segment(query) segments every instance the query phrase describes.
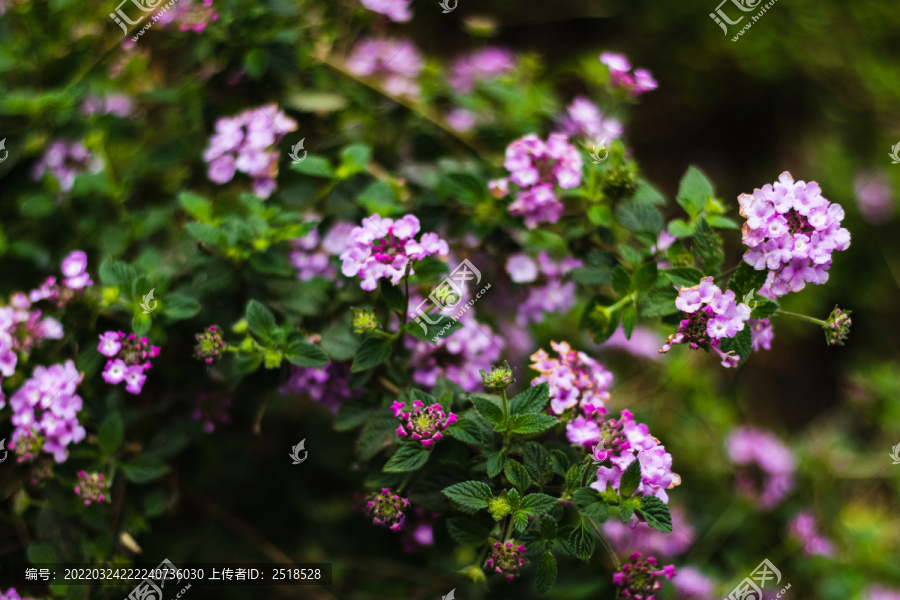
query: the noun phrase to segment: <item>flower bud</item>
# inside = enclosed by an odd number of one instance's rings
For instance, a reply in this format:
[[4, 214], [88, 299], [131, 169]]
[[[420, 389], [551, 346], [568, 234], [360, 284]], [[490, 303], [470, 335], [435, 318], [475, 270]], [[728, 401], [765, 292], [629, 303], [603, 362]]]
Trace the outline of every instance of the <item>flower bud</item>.
[[376, 316], [374, 312], [362, 310], [363, 309], [353, 309], [353, 316], [352, 323], [355, 333], [360, 334], [376, 329], [379, 324]]

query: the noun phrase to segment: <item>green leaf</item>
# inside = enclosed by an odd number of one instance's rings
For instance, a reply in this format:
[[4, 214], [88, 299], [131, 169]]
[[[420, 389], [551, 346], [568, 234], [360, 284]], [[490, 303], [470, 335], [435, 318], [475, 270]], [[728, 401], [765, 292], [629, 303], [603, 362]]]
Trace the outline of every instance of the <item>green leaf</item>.
[[619, 204], [616, 210], [616, 215], [618, 223], [623, 227], [635, 233], [640, 232], [648, 232], [657, 233], [664, 227], [664, 221], [660, 212], [650, 204], [630, 200], [626, 202]]
[[639, 203], [657, 205], [665, 205], [666, 203], [665, 197], [656, 189], [646, 181], [640, 179], [638, 187], [633, 197], [634, 201]]
[[613, 271], [612, 276], [612, 287], [619, 296], [625, 296], [633, 291], [632, 281], [626, 270], [619, 264]]
[[163, 310], [163, 314], [173, 321], [189, 319], [197, 315], [201, 310], [201, 303], [194, 297], [186, 294], [175, 292], [168, 293], [162, 298]]
[[566, 277], [578, 283], [589, 285], [605, 285], [611, 283], [612, 271], [609, 267], [589, 267], [578, 267], [568, 272]]
[[137, 337], [145, 337], [150, 331], [152, 323], [150, 315], [142, 312], [137, 312], [133, 315], [132, 322], [132, 330]]
[[343, 178], [347, 178], [357, 173], [365, 172], [371, 159], [371, 148], [362, 144], [351, 144], [343, 149], [340, 155], [342, 160], [339, 169], [339, 175]]
[[506, 453], [502, 449], [501, 451], [489, 452], [485, 453], [487, 460], [487, 475], [491, 478], [496, 477], [504, 469], [506, 458]]
[[583, 516], [598, 522], [604, 522], [608, 519], [609, 511], [609, 506], [599, 495], [596, 491], [588, 487], [584, 487], [575, 491], [573, 495], [573, 499], [576, 506]]
[[190, 222], [185, 224], [185, 230], [193, 237], [204, 244], [214, 246], [219, 246], [222, 234], [222, 229], [205, 223]]
[[385, 447], [392, 444], [397, 438], [396, 430], [398, 425], [398, 420], [389, 409], [381, 409], [374, 412], [361, 431], [357, 440], [355, 450], [359, 460], [369, 460]]
[[528, 472], [522, 464], [513, 459], [508, 459], [505, 464], [504, 469], [504, 474], [511, 484], [516, 487], [519, 491], [524, 492], [532, 483], [531, 479]]
[[519, 507], [532, 516], [540, 516], [551, 510], [557, 503], [558, 499], [549, 495], [541, 493], [534, 493], [524, 496]]
[[370, 405], [360, 400], [350, 400], [342, 404], [338, 410], [334, 419], [334, 426], [335, 430], [341, 432], [350, 430], [364, 423], [373, 414], [373, 407]]
[[608, 307], [612, 305], [613, 301], [607, 297], [603, 296], [598, 296], [586, 305], [581, 317], [579, 324], [590, 333], [595, 343], [601, 343], [614, 334], [618, 327], [621, 315], [621, 309], [610, 310]]
[[523, 391], [510, 400], [509, 405], [509, 411], [510, 415], [528, 414], [538, 413], [542, 411], [549, 401], [549, 383], [543, 382]]
[[98, 437], [98, 443], [100, 448], [104, 453], [111, 454], [119, 447], [122, 442], [124, 434], [124, 422], [121, 415], [117, 412], [112, 412], [104, 421], [100, 427]]
[[299, 340], [296, 340], [289, 343], [285, 351], [284, 358], [293, 364], [303, 367], [317, 368], [327, 365], [329, 361], [328, 355], [320, 348], [310, 343]]
[[391, 340], [380, 337], [371, 337], [363, 342], [356, 352], [351, 370], [353, 372], [358, 372], [367, 370], [379, 365], [386, 361], [391, 356]]
[[403, 315], [407, 308], [407, 304], [403, 290], [400, 286], [396, 286], [391, 284], [390, 280], [384, 279], [381, 283], [381, 294], [390, 309]]
[[677, 238], [685, 238], [690, 237], [693, 233], [694, 227], [690, 225], [681, 219], [674, 219], [668, 223], [667, 229], [668, 233]]
[[357, 198], [358, 202], [365, 208], [368, 214], [378, 214], [383, 217], [387, 217], [397, 213], [403, 209], [395, 201], [394, 193], [389, 183], [382, 181], [375, 181], [363, 190]]
[[568, 543], [574, 555], [581, 560], [588, 561], [594, 552], [595, 546], [595, 541], [592, 532], [581, 525], [573, 530], [568, 539]]
[[521, 510], [516, 510], [512, 515], [514, 525], [516, 532], [524, 532], [528, 525], [528, 515], [525, 511]]
[[48, 543], [33, 543], [28, 547], [27, 554], [28, 561], [33, 564], [56, 564], [58, 561], [57, 557], [52, 545]]
[[547, 593], [553, 585], [557, 577], [557, 562], [555, 556], [548, 550], [543, 553], [539, 561], [535, 577], [535, 583], [537, 591], [541, 594]]
[[401, 472], [414, 471], [424, 466], [428, 459], [430, 454], [419, 442], [402, 444], [400, 447], [385, 465], [383, 469], [384, 472]]
[[693, 240], [696, 254], [702, 262], [703, 270], [708, 273], [713, 271], [721, 264], [724, 259], [723, 245], [721, 237], [710, 227], [706, 220], [701, 218], [697, 224], [691, 239]]
[[752, 266], [741, 260], [733, 278], [729, 283], [728, 288], [735, 292], [738, 302], [742, 301], [742, 298], [752, 291], [756, 292], [764, 285], [769, 271], [764, 269], [762, 270], [755, 270]]
[[539, 528], [540, 535], [545, 539], [552, 540], [557, 537], [558, 525], [557, 521], [551, 516], [546, 514], [540, 519]]
[[622, 309], [622, 321], [623, 331], [627, 339], [630, 339], [637, 321], [637, 310], [633, 302]]
[[134, 281], [138, 277], [134, 268], [127, 264], [119, 261], [112, 261], [106, 260], [99, 266], [99, 274], [102, 283], [107, 286], [118, 286], [126, 290], [130, 290]]
[[469, 444], [480, 445], [483, 441], [481, 427], [474, 420], [465, 418], [458, 421], [446, 429], [446, 433], [460, 441]]
[[205, 198], [191, 192], [183, 191], [178, 196], [178, 201], [182, 208], [198, 221], [207, 222], [212, 219], [212, 204]]
[[551, 415], [539, 414], [519, 414], [521, 415], [510, 416], [508, 426], [513, 433], [526, 434], [533, 434], [542, 432], [557, 424], [559, 420]]
[[250, 300], [247, 307], [245, 316], [249, 330], [260, 342], [267, 343], [275, 333], [276, 325], [276, 321], [272, 312], [264, 305], [256, 300]]
[[583, 463], [574, 463], [568, 470], [565, 475], [566, 488], [573, 489], [583, 487], [583, 483], [582, 483], [587, 465]]
[[703, 209], [706, 204], [708, 198], [714, 196], [714, 191], [713, 187], [704, 174], [692, 165], [687, 171], [681, 180], [677, 196], [677, 201], [692, 218], [697, 216]]
[[[406, 323], [405, 330], [418, 339], [435, 344], [441, 339], [449, 336], [462, 329], [464, 325], [461, 320], [457, 321], [453, 320], [450, 316], [442, 314], [430, 314], [428, 315], [422, 315], [418, 322], [414, 320]], [[433, 324], [427, 320], [433, 321]]]
[[245, 55], [243, 61], [244, 69], [251, 79], [257, 80], [262, 78], [269, 64], [269, 54], [264, 48], [254, 48]]
[[636, 509], [637, 514], [646, 521], [649, 526], [662, 532], [667, 533], [672, 533], [673, 527], [670, 511], [667, 505], [661, 501], [657, 496], [644, 496], [639, 499]]
[[634, 498], [629, 497], [627, 498], [620, 498], [619, 502], [619, 512], [622, 523], [629, 523], [631, 517], [634, 512]]
[[327, 178], [333, 178], [335, 174], [327, 158], [310, 154], [300, 162], [291, 164], [289, 169], [303, 174], [311, 176]]
[[698, 285], [704, 274], [698, 269], [690, 267], [675, 267], [662, 270], [661, 273], [675, 285], [682, 287], [691, 287]]
[[736, 367], [740, 367], [749, 357], [752, 351], [752, 334], [751, 329], [746, 323], [744, 329], [737, 333], [734, 338], [720, 338], [720, 349], [727, 354], [733, 350], [735, 355], [739, 357]]
[[740, 226], [733, 220], [729, 218], [723, 216], [717, 215], [712, 215], [707, 217], [708, 222], [711, 226], [716, 228], [731, 229], [740, 229]]
[[443, 489], [443, 494], [461, 506], [467, 508], [475, 510], [486, 508], [488, 507], [488, 502], [494, 498], [489, 486], [483, 482], [471, 480], [453, 485]]
[[469, 398], [475, 406], [480, 415], [496, 427], [500, 427], [503, 422], [503, 410], [499, 405], [487, 396], [477, 395], [473, 395]]
[[651, 291], [656, 285], [658, 278], [658, 269], [656, 261], [641, 265], [636, 269], [632, 279], [635, 290], [640, 293], [645, 293]]
[[587, 210], [587, 217], [592, 224], [602, 227], [609, 227], [612, 223], [613, 218], [611, 209], [606, 205], [594, 204]]
[[542, 485], [551, 479], [553, 473], [550, 454], [540, 443], [534, 442], [530, 442], [524, 446], [523, 457], [524, 465], [530, 476], [538, 485]]
[[763, 297], [758, 297], [754, 299], [757, 304], [753, 309], [750, 318], [753, 319], [762, 319], [770, 316], [779, 308], [779, 304], [776, 302]]
[[639, 297], [639, 309], [641, 317], [646, 318], [671, 315], [680, 312], [674, 304], [679, 292], [672, 287], [667, 286], [660, 288], [648, 295]]
[[162, 459], [152, 454], [142, 453], [136, 456], [127, 463], [122, 464], [122, 468], [127, 478], [132, 482], [136, 484], [145, 484], [155, 480], [169, 472], [170, 468], [168, 464]]
[[561, 476], [566, 476], [570, 466], [570, 461], [566, 453], [558, 449], [551, 449], [550, 455], [553, 472]]
[[638, 460], [633, 460], [622, 475], [619, 492], [622, 497], [631, 497], [638, 488], [641, 482], [641, 472], [640, 465]]
[[451, 538], [459, 544], [468, 547], [478, 547], [486, 543], [490, 534], [490, 531], [471, 519], [460, 517], [447, 518], [447, 529]]

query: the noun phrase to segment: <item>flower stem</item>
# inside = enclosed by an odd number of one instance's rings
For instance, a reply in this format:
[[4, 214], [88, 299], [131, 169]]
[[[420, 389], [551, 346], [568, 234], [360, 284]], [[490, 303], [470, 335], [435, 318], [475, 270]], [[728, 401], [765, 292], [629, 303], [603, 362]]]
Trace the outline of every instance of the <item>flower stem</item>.
[[816, 324], [820, 326], [825, 326], [826, 322], [823, 320], [817, 319], [809, 316], [791, 312], [785, 311], [781, 309], [776, 309], [774, 314], [779, 315], [792, 317], [797, 319], [802, 320]]
[[508, 402], [506, 393], [505, 388], [501, 388], [501, 396], [503, 407], [503, 425], [504, 433], [503, 450], [507, 449], [510, 439], [510, 433], [508, 429]]
[[722, 273], [716, 277], [714, 278], [717, 280], [725, 277], [732, 273], [738, 269], [740, 265], [740, 263], [738, 263], [738, 264], [727, 270]]
[[399, 496], [403, 491], [409, 482], [414, 472], [413, 473], [412, 471], [407, 473], [404, 479], [398, 488], [397, 492], [396, 492]]
[[589, 518], [584, 519], [590, 524], [599, 538], [602, 544], [611, 558], [616, 571], [621, 570], [621, 564], [618, 557], [607, 538], [604, 535], [599, 529], [595, 522]]

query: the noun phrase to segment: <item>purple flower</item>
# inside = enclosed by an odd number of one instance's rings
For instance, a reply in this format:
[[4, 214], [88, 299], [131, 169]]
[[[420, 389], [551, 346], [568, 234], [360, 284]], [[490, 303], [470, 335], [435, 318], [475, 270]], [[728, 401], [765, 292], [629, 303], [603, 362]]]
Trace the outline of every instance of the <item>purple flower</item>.
[[89, 505], [93, 502], [104, 502], [106, 498], [107, 483], [103, 474], [95, 473], [88, 473], [82, 470], [78, 472], [78, 481], [74, 489], [75, 494], [84, 499], [84, 505]]
[[509, 274], [513, 282], [520, 283], [529, 283], [535, 281], [539, 274], [538, 264], [526, 254], [522, 253], [517, 253], [508, 258], [506, 264], [506, 270]]
[[576, 411], [572, 411], [572, 415], [579, 411], [589, 414], [603, 407], [610, 397], [609, 389], [613, 378], [612, 373], [583, 352], [574, 351], [568, 343], [551, 342], [552, 349], [558, 353], [558, 358], [552, 358], [541, 348], [529, 358], [535, 362], [529, 366], [541, 374], [530, 382], [532, 386], [547, 381], [550, 387], [551, 411], [553, 415], [563, 415], [566, 411], [577, 407]]
[[623, 554], [638, 552], [672, 557], [688, 550], [693, 544], [695, 540], [695, 531], [688, 521], [684, 512], [675, 507], [671, 507], [672, 520], [680, 525], [670, 534], [666, 534], [652, 528], [644, 522], [640, 521], [630, 524], [626, 524], [616, 519], [611, 519], [603, 524], [603, 532], [607, 537], [616, 551]]
[[514, 55], [507, 50], [496, 47], [487, 47], [458, 57], [451, 65], [448, 80], [449, 85], [458, 93], [467, 94], [473, 91], [477, 82], [491, 80], [514, 69], [516, 64]]
[[416, 506], [407, 520], [401, 532], [401, 542], [404, 552], [409, 553], [434, 544], [434, 539], [433, 524], [435, 519], [440, 516], [439, 513], [429, 512], [420, 506]]
[[143, 367], [138, 365], [127, 367], [125, 372], [126, 390], [130, 393], [135, 395], [139, 394], [146, 380]]
[[715, 587], [713, 581], [709, 578], [705, 576], [698, 570], [692, 567], [680, 567], [678, 570], [678, 577], [673, 580], [673, 585], [681, 598], [685, 600], [714, 600]]
[[503, 575], [508, 581], [512, 581], [516, 575], [520, 566], [525, 565], [525, 560], [524, 556], [527, 551], [525, 546], [518, 544], [513, 540], [509, 540], [504, 544], [500, 542], [494, 543], [490, 557], [486, 560], [485, 565], [499, 574]]
[[[738, 472], [736, 487], [740, 493], [756, 501], [760, 508], [770, 509], [777, 505], [791, 491], [796, 467], [792, 451], [771, 434], [762, 430], [746, 427], [738, 427], [726, 439], [726, 449], [732, 462], [746, 468]], [[748, 467], [756, 467], [761, 471], [762, 479], [761, 485], [755, 482]]]
[[369, 38], [358, 42], [347, 61], [347, 69], [357, 76], [370, 76], [377, 73], [385, 78], [384, 83], [385, 90], [392, 95], [414, 97], [418, 96], [420, 90], [416, 78], [424, 67], [424, 61], [413, 43], [409, 39], [397, 40], [388, 40]]
[[126, 335], [122, 332], [107, 331], [100, 336], [101, 342], [98, 350], [111, 359], [106, 363], [102, 376], [106, 382], [114, 385], [126, 381], [126, 391], [133, 394], [139, 394], [146, 380], [145, 371], [149, 370], [152, 366], [149, 359], [154, 358], [159, 354], [160, 348], [149, 344], [146, 337], [137, 338], [135, 334]]
[[[507, 148], [504, 166], [511, 174], [509, 180], [520, 188], [516, 199], [509, 207], [510, 215], [523, 216], [527, 228], [532, 229], [542, 222], [556, 222], [562, 214], [564, 207], [554, 194], [555, 185], [567, 190], [578, 186], [581, 180], [582, 160], [581, 155], [575, 147], [568, 143], [566, 135], [553, 132], [545, 142], [535, 135], [530, 134], [512, 142]], [[500, 189], [508, 184], [492, 182], [495, 188]]]
[[631, 66], [628, 60], [624, 55], [606, 52], [600, 55], [600, 62], [608, 66], [610, 77], [610, 83], [613, 88], [623, 89], [634, 97], [654, 89], [658, 86], [649, 71], [645, 69], [638, 69], [631, 73]]
[[221, 184], [231, 181], [236, 171], [244, 172], [253, 179], [253, 190], [255, 195], [262, 199], [267, 199], [276, 188], [275, 179], [278, 174], [278, 153], [274, 146], [279, 143], [286, 133], [297, 129], [297, 123], [288, 117], [273, 103], [253, 109], [247, 110], [234, 117], [222, 117], [216, 122], [215, 129], [203, 154], [204, 161], [208, 163], [208, 176], [211, 181]]
[[398, 531], [402, 528], [406, 518], [404, 512], [410, 505], [409, 500], [391, 492], [389, 488], [383, 488], [380, 493], [373, 494], [367, 499], [366, 508], [373, 521], [375, 524], [387, 527], [394, 531]]
[[402, 409], [407, 405], [403, 402], [395, 401], [391, 406], [394, 416], [404, 421], [397, 429], [398, 437], [407, 437], [421, 443], [423, 447], [429, 447], [442, 438], [442, 431], [457, 421], [457, 417], [453, 412], [446, 414], [438, 403], [427, 406], [420, 400], [416, 400], [413, 404], [413, 409], [407, 413]]
[[83, 101], [81, 107], [81, 112], [89, 116], [100, 113], [105, 114], [111, 114], [123, 118], [131, 116], [133, 112], [133, 103], [130, 97], [124, 94], [111, 94], [104, 96], [87, 96]]
[[454, 108], [446, 114], [445, 119], [448, 125], [453, 129], [460, 132], [465, 132], [470, 130], [476, 125], [477, 119], [476, 120], [477, 115], [473, 112], [462, 108]]
[[757, 352], [762, 349], [769, 350], [771, 347], [771, 343], [774, 338], [774, 331], [769, 319], [766, 318], [762, 319], [751, 319], [747, 322], [751, 328], [752, 340], [752, 351]]
[[798, 514], [789, 524], [788, 529], [788, 533], [790, 537], [801, 544], [807, 555], [812, 555], [833, 556], [834, 552], [834, 548], [832, 542], [819, 534], [814, 515], [810, 511], [805, 511]]
[[612, 141], [623, 136], [623, 127], [619, 121], [604, 116], [596, 106], [586, 98], [579, 96], [572, 101], [561, 121], [561, 132], [567, 135], [586, 138], [597, 141], [604, 140]]
[[854, 180], [854, 188], [859, 209], [864, 219], [872, 225], [879, 225], [889, 220], [894, 212], [894, 202], [890, 182], [882, 173], [875, 171], [865, 171], [859, 173]]
[[385, 15], [391, 20], [395, 22], [408, 22], [412, 17], [409, 5], [411, 0], [360, 0], [363, 5], [370, 10]]
[[572, 269], [581, 266], [581, 262], [575, 259], [567, 258], [557, 261], [550, 259], [546, 252], [541, 251], [536, 262], [524, 254], [517, 254], [510, 257], [507, 262], [506, 269], [514, 282], [534, 282], [539, 274], [543, 275], [546, 281], [545, 285], [529, 287], [529, 296], [518, 308], [516, 321], [518, 325], [524, 326], [531, 322], [539, 322], [545, 313], [556, 313], [561, 314], [566, 312], [575, 304], [575, 282], [562, 283], [562, 277]]
[[[4, 594], [0, 589], [0, 600], [33, 600], [33, 598], [22, 598], [17, 592], [14, 588], [10, 587]], [[0, 2], [0, 16], [2, 16], [4, 10], [4, 6], [2, 2]]]
[[211, 364], [221, 356], [227, 345], [223, 338], [222, 331], [217, 325], [213, 325], [201, 334], [195, 334], [195, 338], [198, 342], [194, 349], [194, 357], [204, 361], [208, 364]]
[[360, 390], [353, 390], [350, 386], [351, 369], [349, 363], [333, 361], [323, 367], [316, 368], [300, 367], [292, 367], [290, 376], [287, 382], [280, 388], [279, 393], [286, 395], [307, 396], [316, 402], [320, 403], [334, 413], [348, 400], [359, 394]]
[[208, 392], [204, 391], [199, 393], [195, 399], [195, 403], [190, 415], [192, 420], [201, 422], [204, 433], [212, 433], [215, 429], [216, 424], [227, 424], [231, 422], [231, 418], [229, 413], [231, 408], [231, 400], [216, 392]]
[[102, 376], [107, 383], [114, 385], [119, 383], [125, 379], [128, 368], [122, 359], [116, 359], [109, 362], [102, 375]]
[[121, 341], [125, 336], [124, 332], [108, 331], [100, 335], [100, 343], [98, 346], [98, 350], [101, 354], [110, 358], [114, 357], [120, 350], [122, 346]]
[[[357, 275], [362, 279], [361, 288], [367, 291], [372, 291], [377, 287], [378, 279], [390, 279], [393, 285], [397, 285], [407, 273], [408, 264], [434, 254], [448, 255], [449, 248], [446, 242], [433, 233], [422, 234], [420, 242], [414, 238], [420, 229], [419, 220], [413, 215], [407, 215], [395, 221], [389, 218], [382, 219], [377, 213], [363, 220], [363, 225], [355, 228], [351, 234], [353, 245], [341, 254], [340, 258], [343, 262], [342, 271], [345, 276], [351, 277]], [[414, 273], [410, 265], [409, 274]]]
[[653, 557], [642, 558], [641, 553], [635, 552], [629, 558], [613, 576], [613, 583], [621, 589], [623, 597], [639, 600], [653, 600], [655, 593], [662, 587], [659, 579], [664, 577], [668, 580], [675, 576], [676, 572], [674, 565], [665, 566], [661, 570], [657, 568], [657, 560]]
[[[294, 250], [290, 254], [290, 262], [297, 270], [299, 279], [305, 281], [318, 277], [332, 280], [339, 288], [344, 282], [339, 280], [335, 281], [336, 271], [330, 256], [342, 254], [352, 243], [350, 235], [355, 226], [351, 223], [339, 222], [332, 226], [329, 232], [321, 242], [318, 231], [314, 229], [305, 236], [291, 241]], [[319, 220], [318, 215], [309, 215], [308, 220]]]
[[566, 431], [569, 443], [587, 446], [595, 444], [600, 440], [601, 434], [600, 428], [596, 421], [586, 418], [582, 416], [578, 416], [566, 426]]
[[701, 348], [705, 350], [712, 349], [722, 358], [722, 364], [725, 368], [736, 366], [740, 357], [733, 354], [733, 350], [726, 354], [718, 348], [723, 338], [732, 338], [743, 328], [751, 313], [750, 307], [745, 304], [736, 302], [734, 292], [730, 290], [723, 292], [715, 285], [713, 277], [704, 277], [698, 285], [689, 288], [681, 287], [675, 302], [676, 307], [684, 313], [686, 318], [682, 320], [676, 333], [669, 336], [658, 352], [666, 354], [674, 345], [686, 343], [693, 349]]
[[662, 341], [659, 335], [652, 330], [638, 327], [633, 330], [631, 338], [627, 339], [621, 326], [616, 332], [601, 345], [601, 348], [609, 348], [623, 351], [637, 357], [646, 358], [654, 361], [659, 360], [659, 354], [658, 350]]
[[98, 156], [93, 156], [81, 142], [73, 142], [62, 140], [55, 140], [48, 145], [44, 155], [33, 167], [32, 176], [35, 181], [39, 180], [48, 172], [58, 183], [62, 192], [70, 192], [74, 184], [75, 178], [86, 173], [99, 173], [103, 167], [103, 160]]
[[769, 270], [765, 285], [760, 289], [760, 294], [769, 297], [783, 296], [790, 292], [803, 290], [806, 283], [821, 284], [827, 282], [833, 251], [841, 251], [850, 246], [850, 232], [840, 226], [845, 214], [840, 205], [830, 202], [822, 196], [820, 186], [815, 182], [794, 181], [790, 173], [785, 171], [774, 184], [768, 184], [750, 194], [739, 195], [740, 213], [747, 219], [742, 229], [744, 243], [749, 248], [744, 255], [744, 261], [757, 270]]
[[867, 594], [864, 600], [900, 600], [900, 590], [894, 590], [883, 587], [883, 586], [876, 585], [871, 587], [867, 590]]

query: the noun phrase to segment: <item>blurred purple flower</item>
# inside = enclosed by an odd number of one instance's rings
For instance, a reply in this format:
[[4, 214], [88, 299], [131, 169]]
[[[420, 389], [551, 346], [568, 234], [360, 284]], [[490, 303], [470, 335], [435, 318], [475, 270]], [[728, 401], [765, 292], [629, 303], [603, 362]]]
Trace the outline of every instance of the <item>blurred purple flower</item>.
[[749, 427], [738, 427], [730, 433], [726, 441], [726, 449], [732, 462], [742, 467], [757, 467], [761, 470], [762, 480], [761, 485], [756, 485], [750, 472], [746, 468], [738, 472], [736, 487], [740, 493], [756, 501], [760, 508], [771, 509], [781, 502], [794, 486], [795, 460], [792, 451], [769, 432]]
[[634, 329], [630, 340], [626, 338], [623, 330], [620, 326], [616, 332], [601, 345], [601, 348], [607, 348], [624, 351], [636, 357], [645, 358], [656, 361], [660, 360], [660, 358], [658, 350], [664, 339], [652, 330], [639, 327]]
[[470, 93], [474, 90], [476, 82], [493, 79], [514, 69], [516, 63], [515, 56], [508, 50], [497, 47], [487, 47], [461, 56], [455, 59], [449, 69], [448, 83], [457, 93], [464, 94]]
[[360, 0], [364, 7], [372, 11], [385, 15], [391, 20], [395, 22], [406, 22], [412, 19], [412, 14], [410, 10], [410, 0]]
[[831, 541], [820, 535], [813, 512], [808, 511], [804, 511], [795, 516], [788, 525], [788, 533], [791, 538], [800, 543], [807, 555], [834, 556], [834, 547]]
[[417, 97], [420, 91], [419, 85], [415, 80], [424, 67], [424, 61], [412, 41], [405, 39], [393, 40], [368, 38], [357, 43], [347, 61], [347, 69], [357, 76], [369, 76], [377, 74], [385, 78], [383, 85], [388, 93], [397, 96]]
[[476, 114], [469, 110], [461, 108], [454, 108], [446, 114], [445, 119], [448, 125], [453, 129], [459, 132], [465, 132], [471, 130], [477, 123]]
[[873, 171], [862, 171], [854, 178], [854, 187], [859, 209], [864, 219], [870, 224], [878, 225], [890, 220], [894, 212], [894, 201], [890, 182], [881, 172]]
[[292, 367], [289, 379], [279, 390], [280, 394], [287, 395], [306, 396], [321, 404], [335, 414], [343, 403], [357, 395], [359, 390], [350, 389], [350, 379], [351, 373], [349, 363], [333, 361], [323, 367], [314, 368], [302, 367]]
[[36, 181], [40, 180], [47, 172], [58, 182], [62, 192], [71, 192], [76, 177], [88, 173], [99, 173], [103, 168], [104, 163], [99, 156], [95, 156], [80, 142], [60, 140], [55, 140], [48, 145], [43, 156], [34, 166], [32, 172], [32, 178]]
[[613, 88], [622, 89], [628, 92], [631, 96], [635, 97], [658, 87], [657, 83], [647, 69], [638, 69], [631, 73], [631, 65], [627, 58], [621, 54], [605, 52], [600, 55], [600, 62], [608, 67], [610, 75], [610, 83]]
[[204, 391], [197, 394], [190, 416], [192, 420], [201, 422], [203, 432], [210, 433], [214, 432], [216, 424], [229, 424], [231, 421], [230, 413], [231, 407], [231, 400], [216, 391], [210, 392]]
[[678, 575], [673, 581], [673, 586], [678, 594], [678, 597], [684, 600], [714, 600], [714, 582], [709, 578], [702, 574], [698, 569], [691, 567], [680, 567], [678, 570]]
[[516, 321], [519, 326], [524, 326], [531, 322], [540, 322], [545, 313], [565, 314], [575, 303], [575, 282], [562, 283], [562, 278], [569, 270], [582, 266], [580, 261], [567, 257], [557, 261], [551, 259], [543, 250], [535, 261], [523, 253], [515, 254], [509, 257], [506, 264], [506, 269], [514, 282], [528, 283], [536, 281], [538, 274], [545, 276], [545, 284], [541, 286], [528, 286], [529, 297], [518, 306]]
[[134, 105], [129, 95], [114, 93], [103, 96], [88, 96], [82, 101], [81, 108], [82, 113], [89, 116], [100, 114], [111, 114], [123, 118], [131, 116], [134, 110]]
[[673, 557], [686, 551], [692, 546], [695, 540], [695, 531], [688, 521], [687, 516], [680, 508], [670, 507], [672, 521], [678, 525], [671, 534], [666, 534], [652, 528], [644, 522], [638, 522], [631, 526], [613, 518], [603, 524], [603, 532], [607, 537], [616, 551], [621, 554], [628, 554], [636, 551], [647, 554], [654, 554]]
[[758, 352], [762, 349], [771, 350], [771, 343], [774, 338], [774, 330], [768, 318], [762, 319], [750, 319], [747, 324], [751, 327], [752, 341], [752, 351]]
[[598, 142], [605, 139], [610, 142], [623, 136], [623, 127], [619, 121], [605, 116], [601, 113], [598, 107], [586, 98], [580, 96], [575, 98], [567, 108], [567, 111], [561, 119], [560, 128], [562, 133], [575, 137], [583, 137]]

